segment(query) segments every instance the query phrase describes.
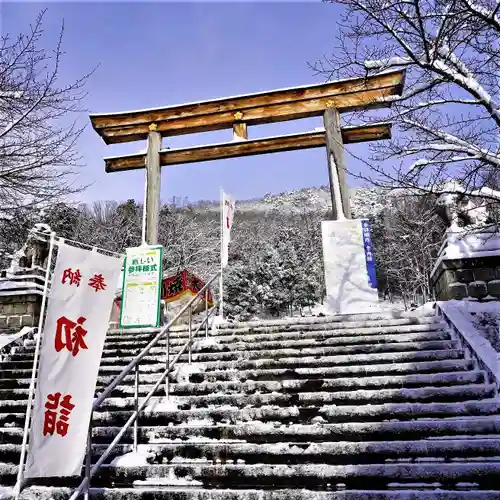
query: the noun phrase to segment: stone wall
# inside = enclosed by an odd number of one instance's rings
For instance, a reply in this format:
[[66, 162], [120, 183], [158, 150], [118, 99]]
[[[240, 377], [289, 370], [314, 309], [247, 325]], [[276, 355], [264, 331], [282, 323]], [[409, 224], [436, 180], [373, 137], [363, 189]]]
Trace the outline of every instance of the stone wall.
[[37, 326], [39, 320], [44, 287], [44, 274], [38, 269], [30, 269], [28, 270], [22, 270], [16, 273], [8, 272], [10, 273], [3, 272], [0, 276], [0, 329], [20, 329], [25, 326]]
[[14, 328], [26, 326], [37, 326], [40, 314], [42, 296], [34, 293], [32, 294], [14, 295], [0, 296], [0, 328]]
[[431, 283], [436, 295], [436, 300], [460, 300], [469, 297], [481, 300], [487, 297], [489, 299], [500, 299], [500, 255], [493, 255], [491, 256], [444, 260], [440, 263], [438, 268], [432, 278]]

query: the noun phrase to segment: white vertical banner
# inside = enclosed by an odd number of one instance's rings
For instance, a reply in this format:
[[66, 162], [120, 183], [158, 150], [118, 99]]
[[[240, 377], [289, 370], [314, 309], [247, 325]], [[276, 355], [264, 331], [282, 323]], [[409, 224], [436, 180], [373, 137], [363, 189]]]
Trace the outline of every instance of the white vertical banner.
[[122, 259], [60, 244], [50, 292], [43, 336], [26, 467], [24, 477], [59, 477], [80, 475], [86, 448], [87, 436], [91, 415], [98, 372], [113, 301], [123, 263]]
[[221, 267], [225, 268], [228, 263], [229, 244], [231, 240], [230, 233], [233, 222], [235, 207], [235, 203], [231, 196], [222, 191], [221, 202], [222, 206], [221, 215], [222, 219], [221, 224], [222, 228], [221, 243]]

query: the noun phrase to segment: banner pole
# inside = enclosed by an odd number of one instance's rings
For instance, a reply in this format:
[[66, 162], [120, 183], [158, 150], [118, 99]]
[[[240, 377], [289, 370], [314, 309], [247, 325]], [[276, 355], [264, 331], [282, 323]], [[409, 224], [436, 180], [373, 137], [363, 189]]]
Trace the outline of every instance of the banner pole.
[[147, 214], [146, 202], [147, 194], [147, 173], [145, 173], [144, 186], [143, 210], [142, 217], [142, 234], [141, 232], [142, 245], [146, 245], [146, 236]]
[[220, 258], [220, 277], [219, 282], [220, 288], [219, 297], [220, 295], [219, 311], [219, 315], [222, 320], [223, 318], [224, 311], [223, 300], [223, 248], [224, 240], [223, 242], [224, 225], [223, 227], [224, 222], [223, 218], [224, 214], [224, 208], [223, 204], [224, 200], [223, 193], [223, 189], [221, 186], [220, 191], [220, 227], [221, 235]]
[[53, 252], [55, 241], [55, 232], [51, 232], [50, 238], [49, 253], [47, 259], [47, 265], [45, 273], [45, 278], [38, 327], [32, 371], [25, 421], [19, 466], [17, 476], [16, 484], [14, 489], [15, 499], [19, 498], [22, 488], [22, 484], [24, 477], [24, 468], [26, 456], [28, 436], [30, 428], [30, 421], [34, 396], [36, 379], [37, 377], [36, 373], [39, 356], [44, 319], [48, 293], [48, 287], [50, 276], [50, 271]]

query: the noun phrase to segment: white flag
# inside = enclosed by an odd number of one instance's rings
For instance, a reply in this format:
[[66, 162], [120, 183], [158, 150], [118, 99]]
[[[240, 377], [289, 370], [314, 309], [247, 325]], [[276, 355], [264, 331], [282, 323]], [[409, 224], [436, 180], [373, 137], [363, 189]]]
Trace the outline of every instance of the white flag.
[[26, 467], [25, 477], [48, 477], [80, 475], [86, 448], [87, 435], [92, 409], [98, 372], [112, 305], [122, 265], [122, 259], [64, 245], [60, 245], [51, 287], [43, 336]]
[[228, 258], [229, 244], [231, 240], [230, 233], [233, 222], [234, 213], [235, 209], [235, 204], [231, 196], [223, 192], [222, 193], [222, 218], [221, 259], [221, 265], [223, 268], [227, 266], [228, 262]]

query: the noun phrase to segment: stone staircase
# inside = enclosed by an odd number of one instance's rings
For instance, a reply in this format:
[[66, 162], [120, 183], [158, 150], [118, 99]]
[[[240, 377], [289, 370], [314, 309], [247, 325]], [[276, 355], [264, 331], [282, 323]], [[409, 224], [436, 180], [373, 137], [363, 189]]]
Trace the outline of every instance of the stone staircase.
[[[185, 362], [171, 377], [170, 400], [166, 402], [164, 386], [139, 419], [139, 456], [148, 462], [129, 460], [129, 466], [120, 465], [128, 457], [116, 458], [133, 450], [132, 428], [92, 481], [91, 497], [101, 499], [244, 500], [417, 500], [500, 499], [500, 405], [494, 381], [471, 359], [467, 358], [457, 340], [433, 317], [370, 315], [235, 324], [221, 327], [209, 342], [199, 343], [190, 370]], [[0, 364], [0, 485], [14, 485], [19, 457], [33, 351], [31, 345]], [[95, 462], [134, 410], [134, 375], [130, 375], [94, 415], [93, 458]], [[97, 391], [101, 391], [148, 342], [153, 334], [108, 332]], [[67, 499], [80, 480], [54, 479], [26, 487], [21, 498]], [[142, 397], [153, 387], [166, 362], [164, 341], [141, 362], [140, 393]], [[188, 339], [186, 330], [171, 333], [171, 354], [175, 354]]]

